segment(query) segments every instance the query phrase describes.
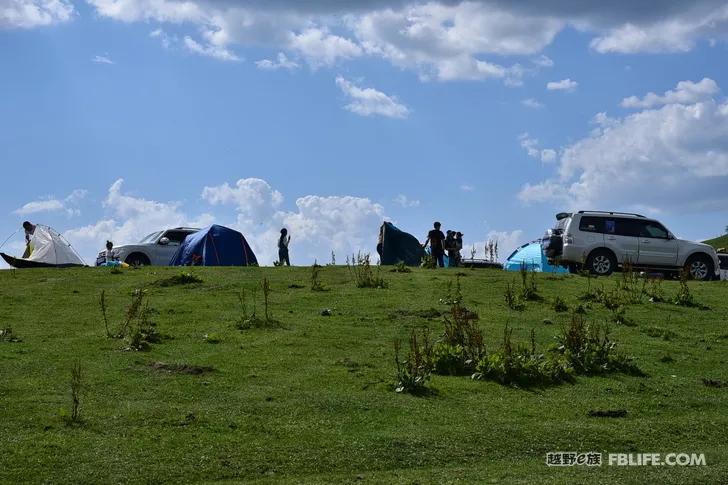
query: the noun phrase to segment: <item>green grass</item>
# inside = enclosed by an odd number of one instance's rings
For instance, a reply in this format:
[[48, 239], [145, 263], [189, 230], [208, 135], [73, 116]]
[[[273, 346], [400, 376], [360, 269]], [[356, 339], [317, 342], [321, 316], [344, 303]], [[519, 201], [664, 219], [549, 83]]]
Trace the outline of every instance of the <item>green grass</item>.
[[[0, 341], [0, 482], [106, 482], [269, 481], [308, 482], [441, 482], [720, 483], [728, 474], [728, 387], [706, 387], [702, 379], [728, 381], [728, 286], [725, 282], [689, 283], [694, 298], [711, 310], [647, 303], [628, 305], [625, 311], [637, 326], [612, 325], [612, 337], [648, 376], [642, 378], [620, 374], [577, 378], [575, 383], [540, 389], [523, 390], [463, 377], [434, 376], [429, 384], [437, 392], [424, 398], [394, 393], [393, 339], [407, 340], [410, 328], [428, 326], [436, 336], [442, 332], [442, 321], [430, 309], [448, 310], [440, 301], [456, 270], [416, 270], [406, 274], [383, 272], [388, 289], [357, 289], [346, 267], [323, 267], [319, 276], [327, 291], [310, 291], [310, 268], [208, 268], [191, 270], [202, 282], [164, 287], [154, 283], [180, 274], [177, 268], [145, 268], [112, 274], [106, 269], [0, 271], [0, 329], [9, 327], [20, 341]], [[527, 302], [524, 311], [508, 311], [503, 297], [505, 285], [519, 276], [495, 270], [466, 270], [460, 281], [466, 306], [479, 312], [487, 349], [498, 349], [506, 323], [513, 329], [513, 338], [526, 343], [533, 328], [538, 346], [545, 349], [570, 314], [552, 309], [557, 295], [572, 307], [586, 287], [586, 278], [537, 275], [538, 290], [545, 300]], [[550, 451], [706, 453], [707, 467], [545, 467], [545, 454]], [[107, 338], [98, 304], [99, 293], [105, 289], [110, 325], [119, 325], [134, 289], [146, 286], [152, 321], [166, 338], [146, 352], [124, 352], [124, 341]], [[238, 330], [240, 289], [249, 295], [265, 276], [270, 280], [270, 315], [281, 327]], [[81, 423], [69, 425], [71, 367], [78, 361], [82, 367]], [[591, 321], [609, 321], [611, 312], [592, 302], [585, 318]], [[590, 411], [627, 410], [626, 418], [590, 417]], [[590, 282], [611, 289], [620, 275]], [[662, 283], [668, 298], [677, 292], [677, 282]], [[258, 289], [258, 317], [263, 315], [262, 294]]]
[[708, 244], [712, 246], [717, 249], [722, 248], [728, 248], [728, 234], [724, 234], [726, 235], [721, 236], [708, 240], [704, 241], [705, 244]]

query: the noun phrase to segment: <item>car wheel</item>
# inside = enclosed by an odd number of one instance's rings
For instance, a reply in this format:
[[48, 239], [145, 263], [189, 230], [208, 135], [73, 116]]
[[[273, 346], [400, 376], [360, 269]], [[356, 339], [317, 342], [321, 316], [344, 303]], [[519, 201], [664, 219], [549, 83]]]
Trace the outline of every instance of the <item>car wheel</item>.
[[131, 266], [144, 266], [150, 264], [148, 257], [143, 254], [139, 253], [134, 253], [126, 258], [125, 262]]
[[600, 276], [610, 276], [616, 268], [617, 264], [615, 256], [609, 250], [595, 250], [588, 256], [586, 263], [587, 268], [592, 274]]
[[701, 255], [690, 257], [685, 266], [685, 270], [689, 273], [690, 278], [699, 281], [708, 281], [712, 279], [714, 271], [713, 268], [713, 263], [707, 256]]

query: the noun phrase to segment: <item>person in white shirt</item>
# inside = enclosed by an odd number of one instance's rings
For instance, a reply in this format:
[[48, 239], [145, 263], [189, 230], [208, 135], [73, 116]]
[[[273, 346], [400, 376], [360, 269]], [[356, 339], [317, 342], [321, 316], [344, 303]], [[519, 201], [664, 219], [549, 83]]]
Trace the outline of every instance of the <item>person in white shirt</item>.
[[285, 262], [285, 265], [290, 266], [289, 253], [288, 247], [290, 242], [291, 238], [286, 228], [282, 228], [280, 232], [280, 237], [278, 241], [279, 264], [282, 266]]

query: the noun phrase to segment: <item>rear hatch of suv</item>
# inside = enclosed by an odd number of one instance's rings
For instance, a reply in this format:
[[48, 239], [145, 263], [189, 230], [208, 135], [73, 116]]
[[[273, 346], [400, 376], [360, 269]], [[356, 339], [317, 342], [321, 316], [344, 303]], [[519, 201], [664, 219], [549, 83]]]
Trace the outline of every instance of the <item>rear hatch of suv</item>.
[[545, 254], [551, 260], [557, 258], [562, 254], [563, 248], [563, 235], [571, 215], [570, 213], [560, 213], [556, 215], [557, 223], [554, 228], [548, 230], [545, 234], [541, 241], [541, 244]]

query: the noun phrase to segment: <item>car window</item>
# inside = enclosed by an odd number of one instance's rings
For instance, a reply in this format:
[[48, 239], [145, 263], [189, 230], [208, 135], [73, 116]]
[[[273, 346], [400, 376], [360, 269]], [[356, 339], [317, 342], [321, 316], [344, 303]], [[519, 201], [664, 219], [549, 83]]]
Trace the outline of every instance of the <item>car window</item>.
[[145, 244], [154, 242], [158, 237], [161, 233], [161, 231], [157, 231], [157, 232], [152, 233], [143, 238], [139, 243], [141, 244]]
[[634, 219], [622, 218], [614, 218], [612, 219], [605, 219], [605, 233], [617, 235], [621, 236], [636, 237], [639, 235], [639, 228], [638, 221]]
[[188, 234], [187, 232], [179, 231], [167, 231], [163, 236], [169, 239], [169, 244], [178, 245], [182, 243], [182, 242]]
[[640, 221], [639, 223], [640, 229], [639, 233], [640, 237], [655, 238], [668, 239], [668, 233], [666, 229], [660, 224], [656, 222], [652, 221]]
[[579, 228], [580, 231], [591, 232], [604, 233], [604, 219], [599, 217], [583, 216], [580, 221]]

